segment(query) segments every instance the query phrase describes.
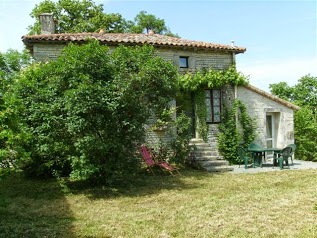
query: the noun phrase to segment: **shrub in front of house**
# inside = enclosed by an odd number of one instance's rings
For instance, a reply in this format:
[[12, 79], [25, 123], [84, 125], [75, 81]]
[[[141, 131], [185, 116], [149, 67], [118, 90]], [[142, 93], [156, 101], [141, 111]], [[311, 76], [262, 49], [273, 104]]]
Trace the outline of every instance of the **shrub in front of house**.
[[57, 60], [44, 63], [36, 64], [24, 71], [17, 81], [14, 87], [14, 95], [20, 100], [21, 106], [19, 110], [21, 122], [26, 126], [28, 134], [32, 135], [26, 148], [30, 153], [29, 158], [24, 158], [22, 168], [28, 175], [45, 176], [50, 176], [54, 174], [58, 176], [70, 175], [80, 179], [91, 179], [95, 181], [105, 180], [110, 182], [112, 179], [135, 173], [139, 164], [135, 158], [135, 153], [137, 146], [144, 141], [145, 134], [144, 125], [151, 114], [160, 112], [175, 95], [177, 85], [176, 81], [177, 71], [172, 64], [155, 55], [153, 48], [148, 46], [138, 47], [119, 47], [110, 52], [108, 47], [100, 45], [96, 40], [84, 45], [69, 45]]

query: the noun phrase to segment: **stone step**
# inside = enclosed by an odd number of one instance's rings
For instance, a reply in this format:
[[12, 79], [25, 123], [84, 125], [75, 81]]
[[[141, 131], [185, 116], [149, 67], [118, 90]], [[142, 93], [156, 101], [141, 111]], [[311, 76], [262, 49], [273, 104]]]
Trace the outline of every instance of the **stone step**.
[[221, 172], [232, 171], [233, 169], [234, 168], [228, 166], [230, 162], [223, 160], [223, 158], [219, 153], [217, 147], [217, 143], [216, 138], [214, 141], [207, 143], [202, 140], [202, 139], [195, 138], [191, 140], [189, 144], [192, 148], [189, 158], [189, 164], [195, 168], [209, 172]]
[[216, 150], [216, 148], [215, 147], [211, 147], [210, 145], [201, 147], [199, 146], [200, 147], [195, 146], [194, 148], [192, 145], [191, 150], [195, 151], [200, 150]]
[[210, 142], [208, 143], [204, 143], [196, 144], [198, 143], [194, 144], [189, 144], [190, 146], [201, 147], [212, 147], [217, 146], [217, 142]]
[[195, 149], [198, 148], [202, 148], [200, 149], [207, 148], [213, 147], [209, 144], [206, 143], [202, 144], [189, 144], [189, 146], [195, 148]]
[[233, 167], [225, 166], [211, 166], [207, 168], [204, 169], [208, 172], [226, 172], [233, 171], [234, 168]]
[[200, 150], [198, 151], [192, 151], [191, 154], [193, 157], [194, 155], [198, 157], [209, 156], [219, 156], [219, 155], [218, 151], [205, 150], [205, 151]]
[[191, 148], [191, 151], [199, 151], [197, 152], [202, 151], [217, 151], [217, 149], [218, 148], [209, 146], [207, 147], [199, 147]]
[[190, 144], [191, 142], [194, 143], [204, 142], [204, 140], [200, 138], [193, 138], [190, 140]]
[[222, 160], [215, 160], [211, 161], [209, 160], [207, 161], [201, 161], [199, 162], [201, 166], [205, 168], [208, 167], [212, 167], [227, 166], [229, 165], [228, 161]]
[[217, 140], [212, 140], [214, 141], [207, 141], [209, 142], [201, 141], [191, 141], [190, 140], [189, 145], [206, 145], [214, 143], [217, 143]]
[[223, 157], [218, 155], [219, 156], [205, 156], [197, 157], [196, 155], [195, 160], [198, 161], [208, 161], [206, 160], [214, 161], [223, 160]]

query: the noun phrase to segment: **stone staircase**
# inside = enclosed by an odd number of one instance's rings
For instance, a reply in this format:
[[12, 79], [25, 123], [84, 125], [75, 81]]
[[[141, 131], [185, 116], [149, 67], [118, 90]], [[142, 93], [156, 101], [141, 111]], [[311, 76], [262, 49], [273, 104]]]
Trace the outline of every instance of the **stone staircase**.
[[216, 141], [210, 143], [206, 143], [201, 139], [195, 138], [191, 140], [189, 144], [191, 148], [191, 151], [188, 160], [189, 165], [197, 169], [202, 170], [209, 172], [223, 172], [232, 171], [234, 167], [230, 167], [228, 161], [224, 160], [222, 156], [220, 156], [217, 147]]

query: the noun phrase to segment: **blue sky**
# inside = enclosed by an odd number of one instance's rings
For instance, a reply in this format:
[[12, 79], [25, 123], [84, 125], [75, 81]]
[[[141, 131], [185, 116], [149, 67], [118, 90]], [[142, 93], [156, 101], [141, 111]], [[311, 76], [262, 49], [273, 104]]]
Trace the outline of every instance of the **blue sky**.
[[[208, 0], [195, 1], [191, 0], [162, 0], [158, 1], [150, 0], [142, 1], [128, 0], [124, 1], [118, 0], [94, 0], [98, 4], [103, 4], [106, 13], [120, 13], [125, 19], [132, 20], [142, 9], [160, 18], [164, 19], [171, 31], [178, 34], [185, 39], [204, 41], [225, 44], [229, 44], [233, 39], [236, 45], [248, 48], [245, 53], [237, 55], [237, 66], [239, 71], [250, 76], [251, 84], [269, 92], [269, 84], [284, 81], [294, 86], [300, 77], [309, 74], [317, 77], [317, 1], [306, 0], [294, 1], [253, 0], [245, 1], [238, 0], [232, 1], [224, 0], [220, 1]], [[32, 9], [41, 0], [0, 0], [0, 51], [4, 52], [9, 48], [21, 50], [23, 46], [21, 36], [27, 33], [26, 27], [34, 22], [29, 15]]]

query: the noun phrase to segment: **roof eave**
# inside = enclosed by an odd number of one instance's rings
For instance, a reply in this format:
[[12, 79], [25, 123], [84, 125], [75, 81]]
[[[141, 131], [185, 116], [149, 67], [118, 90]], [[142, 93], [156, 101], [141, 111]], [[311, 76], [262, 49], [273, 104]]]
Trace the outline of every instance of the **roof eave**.
[[[245, 49], [233, 49], [213, 48], [207, 48], [191, 46], [167, 45], [169, 44], [164, 45], [152, 43], [132, 42], [118, 42], [104, 41], [100, 41], [102, 44], [114, 46], [120, 45], [124, 45], [129, 46], [138, 45], [140, 46], [146, 44], [151, 45], [157, 48], [173, 49], [190, 50], [204, 51], [211, 52], [231, 52], [237, 54], [243, 53], [247, 50]], [[79, 40], [71, 41], [61, 40], [57, 41], [51, 40], [28, 40], [24, 39], [22, 40], [25, 45], [26, 45], [27, 49], [32, 50], [34, 44], [68, 44], [72, 42], [77, 43], [83, 43], [87, 41], [88, 40]]]
[[297, 110], [296, 111], [300, 109], [300, 107], [287, 101], [276, 96], [266, 92], [256, 87], [249, 84], [250, 85], [245, 85], [244, 87], [263, 96], [269, 99], [279, 103], [293, 110]]
[[[106, 45], [130, 45], [128, 46], [137, 45], [141, 45], [145, 44], [152, 45], [157, 48], [181, 49], [186, 50], [209, 51], [216, 52], [214, 51], [223, 52], [231, 52], [237, 54], [246, 52], [246, 48], [235, 46], [224, 45], [218, 44], [214, 44], [214, 46], [206, 45], [190, 45], [190, 41], [184, 39], [184, 44], [180, 44], [176, 41], [175, 43], [171, 42], [159, 42], [161, 43], [153, 42], [150, 37], [149, 41], [143, 40], [136, 38], [135, 41], [129, 39], [123, 39], [121, 40], [115, 37], [116, 40], [111, 39], [103, 39], [104, 34], [94, 33], [84, 33], [82, 34], [56, 34], [24, 36], [23, 35], [22, 40], [27, 47], [32, 49], [34, 44], [41, 44], [39, 43], [48, 44], [67, 44], [71, 42], [78, 43], [83, 43], [90, 39], [95, 39]], [[197, 42], [197, 44], [204, 43], [202, 42]], [[158, 38], [160, 41], [160, 36]]]

